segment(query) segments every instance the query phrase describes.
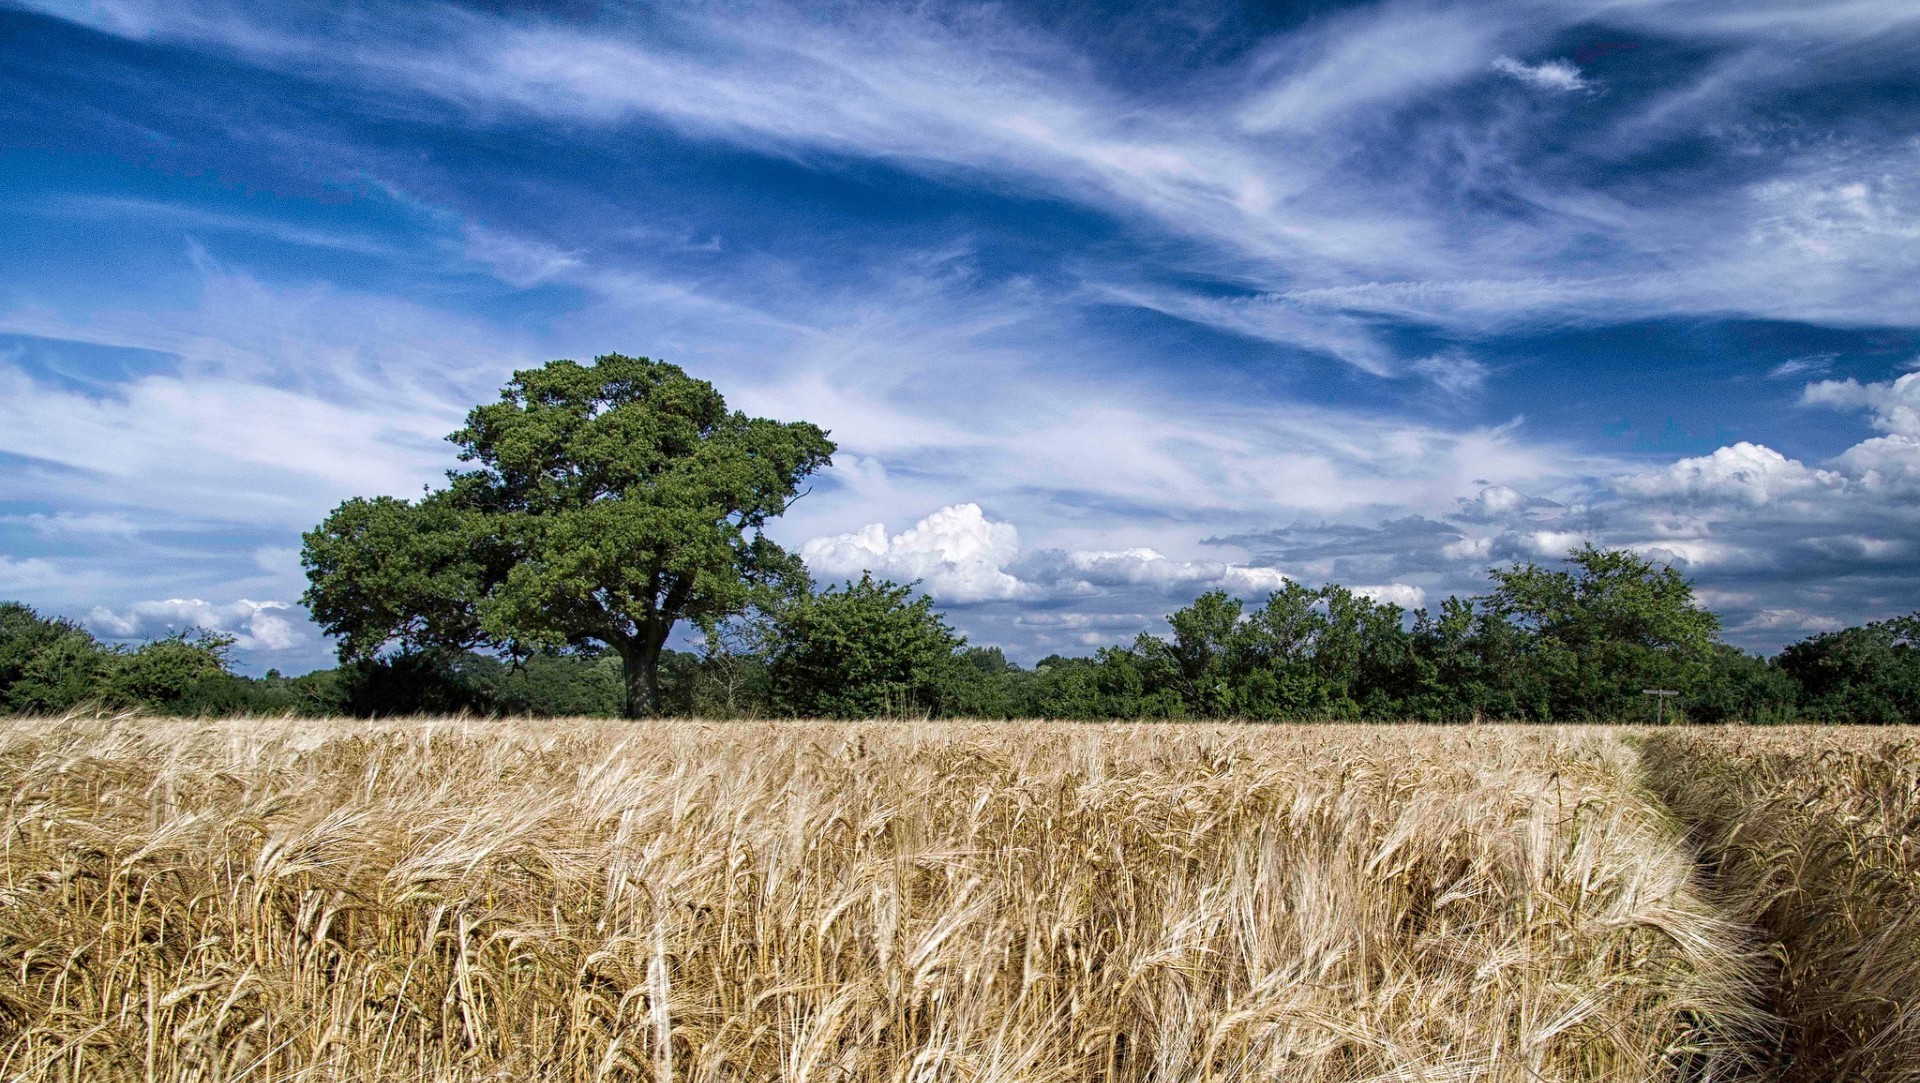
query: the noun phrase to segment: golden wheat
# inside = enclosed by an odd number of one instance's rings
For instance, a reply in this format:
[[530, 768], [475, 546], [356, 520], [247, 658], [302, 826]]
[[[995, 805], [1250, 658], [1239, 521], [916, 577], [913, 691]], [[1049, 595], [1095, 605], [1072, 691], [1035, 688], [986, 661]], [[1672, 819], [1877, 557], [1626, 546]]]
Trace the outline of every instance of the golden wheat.
[[1631, 749], [1604, 730], [1082, 725], [163, 721], [127, 719], [17, 721], [0, 726], [0, 788], [7, 800], [0, 865], [0, 1077], [76, 1081], [619, 1079], [722, 1081], [1632, 1080], [1729, 1078], [1763, 1027], [1741, 934], [1695, 894], [1671, 821], [1638, 785]]
[[1920, 736], [1910, 729], [1792, 728], [1758, 731], [1742, 728], [1660, 735], [1645, 742], [1647, 779], [1691, 825], [1728, 905], [1776, 940], [1779, 967], [1774, 1006], [1787, 1022], [1777, 1060], [1786, 1079], [1920, 1081]]

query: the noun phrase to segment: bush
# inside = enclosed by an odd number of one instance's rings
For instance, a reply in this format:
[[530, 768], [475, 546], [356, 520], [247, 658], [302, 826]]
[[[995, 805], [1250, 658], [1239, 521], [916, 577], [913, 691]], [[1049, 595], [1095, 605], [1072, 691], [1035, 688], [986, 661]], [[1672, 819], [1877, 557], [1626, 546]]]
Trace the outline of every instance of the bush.
[[931, 598], [914, 595], [914, 588], [863, 576], [858, 582], [792, 601], [776, 618], [780, 633], [770, 666], [776, 708], [799, 717], [862, 718], [938, 714], [947, 706], [960, 665], [954, 654], [965, 642], [933, 611]]

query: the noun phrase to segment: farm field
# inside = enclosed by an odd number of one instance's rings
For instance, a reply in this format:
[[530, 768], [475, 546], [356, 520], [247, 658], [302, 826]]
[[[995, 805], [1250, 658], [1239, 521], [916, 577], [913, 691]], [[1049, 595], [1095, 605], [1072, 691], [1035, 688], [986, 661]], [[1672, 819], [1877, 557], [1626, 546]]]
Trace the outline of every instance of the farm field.
[[1779, 948], [1773, 1008], [1785, 1021], [1778, 1056], [1784, 1075], [1796, 1079], [1920, 1080], [1920, 836], [1920, 752], [1914, 731], [1906, 730], [1792, 728], [1660, 734], [1648, 738], [1643, 757], [1648, 782], [1692, 828], [1705, 869], [1728, 905]]
[[0, 722], [0, 1078], [59, 1080], [1558, 1080], [1913, 1078], [1916, 918], [1911, 833], [1920, 763], [1910, 731], [1066, 724], [168, 720], [124, 718]]

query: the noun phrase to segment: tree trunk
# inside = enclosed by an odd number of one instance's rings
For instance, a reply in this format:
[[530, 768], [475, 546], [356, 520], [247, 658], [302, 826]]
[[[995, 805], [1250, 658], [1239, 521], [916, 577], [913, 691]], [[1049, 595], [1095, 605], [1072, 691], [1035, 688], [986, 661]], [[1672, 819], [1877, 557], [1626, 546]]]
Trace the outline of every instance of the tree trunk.
[[649, 636], [642, 640], [620, 645], [619, 650], [622, 658], [625, 682], [625, 694], [624, 717], [630, 719], [648, 718], [657, 715], [660, 705], [658, 665], [665, 639], [663, 634], [657, 637]]

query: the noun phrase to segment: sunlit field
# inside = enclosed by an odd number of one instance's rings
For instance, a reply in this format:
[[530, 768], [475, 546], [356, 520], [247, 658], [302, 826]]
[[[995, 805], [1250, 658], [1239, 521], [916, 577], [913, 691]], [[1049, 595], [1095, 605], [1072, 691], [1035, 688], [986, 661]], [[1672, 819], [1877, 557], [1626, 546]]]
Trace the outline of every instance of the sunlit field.
[[1793, 729], [1657, 735], [1647, 743], [1648, 779], [1693, 827], [1704, 865], [1726, 901], [1779, 947], [1776, 1010], [1786, 1018], [1780, 1059], [1792, 1079], [1920, 1080], [1920, 735], [1909, 729]]
[[[0, 790], [7, 800], [0, 874], [0, 1078], [60, 1080], [644, 1080], [995, 1081], [1760, 1079], [1845, 1062], [1874, 1079], [1909, 1078], [1913, 1047], [1915, 763], [1911, 736], [1502, 727], [239, 720], [213, 722], [119, 718], [0, 723]], [[1819, 1015], [1818, 1041], [1796, 1035]]]

